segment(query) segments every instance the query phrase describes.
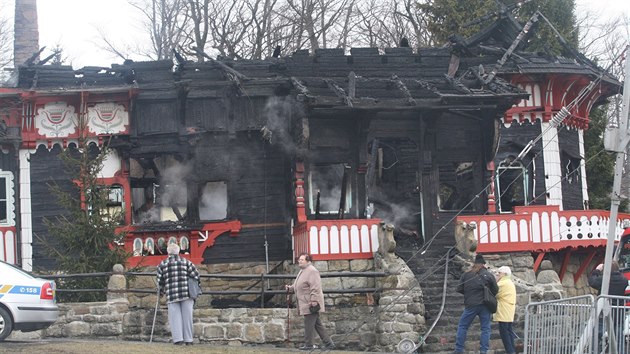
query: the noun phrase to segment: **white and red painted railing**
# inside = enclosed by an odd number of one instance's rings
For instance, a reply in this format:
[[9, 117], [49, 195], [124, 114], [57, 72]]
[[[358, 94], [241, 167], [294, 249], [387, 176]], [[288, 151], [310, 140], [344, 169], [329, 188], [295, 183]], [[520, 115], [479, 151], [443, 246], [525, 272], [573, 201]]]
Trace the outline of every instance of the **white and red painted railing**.
[[381, 222], [381, 219], [349, 219], [345, 220], [308, 220], [294, 226], [293, 230], [294, 248], [294, 259], [302, 252], [310, 253], [314, 260], [338, 260], [361, 259], [371, 259], [378, 248], [378, 227]]
[[[607, 238], [610, 216], [609, 211], [597, 210], [572, 210], [560, 211], [558, 206], [524, 206], [515, 208], [514, 214], [500, 214], [465, 216], [458, 216], [457, 221], [476, 225], [475, 234], [478, 243], [477, 252], [484, 253], [512, 252], [519, 251], [546, 252], [559, 250], [565, 248], [573, 248], [593, 246], [605, 246]], [[616, 235], [617, 242], [623, 231], [622, 224], [623, 220], [630, 220], [630, 214], [620, 213], [616, 222]]]

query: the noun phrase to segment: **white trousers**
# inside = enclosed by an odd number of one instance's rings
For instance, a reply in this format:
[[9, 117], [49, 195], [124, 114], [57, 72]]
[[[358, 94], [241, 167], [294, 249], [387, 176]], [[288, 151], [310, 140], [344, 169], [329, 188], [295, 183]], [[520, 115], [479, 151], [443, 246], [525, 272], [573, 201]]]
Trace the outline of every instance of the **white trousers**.
[[194, 300], [190, 299], [169, 303], [168, 304], [168, 320], [172, 335], [172, 341], [175, 343], [183, 341], [193, 343], [193, 308]]

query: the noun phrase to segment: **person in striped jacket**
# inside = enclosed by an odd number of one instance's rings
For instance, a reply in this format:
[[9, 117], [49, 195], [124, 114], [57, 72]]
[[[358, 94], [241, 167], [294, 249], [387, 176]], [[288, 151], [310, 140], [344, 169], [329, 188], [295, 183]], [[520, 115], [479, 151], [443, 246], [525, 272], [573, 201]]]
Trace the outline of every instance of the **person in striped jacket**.
[[171, 330], [172, 340], [175, 345], [193, 345], [193, 310], [194, 300], [189, 296], [188, 287], [188, 278], [192, 278], [200, 282], [199, 272], [193, 263], [179, 255], [180, 247], [174, 243], [170, 243], [167, 248], [168, 258], [162, 261], [157, 268], [157, 280], [160, 291], [160, 295], [166, 295], [167, 299], [169, 325]]

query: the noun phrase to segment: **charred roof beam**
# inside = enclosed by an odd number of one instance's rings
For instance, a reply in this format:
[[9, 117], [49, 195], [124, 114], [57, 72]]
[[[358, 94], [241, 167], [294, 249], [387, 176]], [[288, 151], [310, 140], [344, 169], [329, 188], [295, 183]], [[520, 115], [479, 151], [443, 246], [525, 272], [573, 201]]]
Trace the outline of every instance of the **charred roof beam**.
[[416, 106], [417, 104], [411, 93], [407, 87], [398, 76], [394, 75], [390, 78], [396, 85], [399, 90], [403, 93], [406, 98], [409, 105]]
[[353, 106], [352, 100], [350, 98], [340, 86], [336, 84], [333, 80], [329, 79], [324, 80], [329, 88], [330, 89], [334, 92], [336, 96], [342, 99], [347, 106], [352, 108]]

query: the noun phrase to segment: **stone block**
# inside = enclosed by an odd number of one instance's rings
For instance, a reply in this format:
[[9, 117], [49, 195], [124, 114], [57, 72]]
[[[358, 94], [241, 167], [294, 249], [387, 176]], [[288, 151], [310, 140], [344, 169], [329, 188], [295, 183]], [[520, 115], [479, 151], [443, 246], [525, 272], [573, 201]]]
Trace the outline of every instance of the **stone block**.
[[243, 329], [244, 339], [249, 342], [258, 343], [262, 343], [264, 342], [264, 338], [261, 325], [257, 324], [245, 324]]
[[226, 336], [228, 340], [241, 339], [243, 338], [243, 325], [240, 323], [230, 323], [225, 326], [226, 332]]
[[79, 321], [75, 321], [67, 324], [64, 328], [64, 336], [69, 337], [82, 337], [90, 335], [90, 325], [87, 323]]
[[117, 336], [122, 334], [122, 326], [117, 323], [98, 323], [91, 326], [91, 335], [99, 337], [102, 336]]
[[285, 340], [286, 336], [286, 332], [285, 327], [279, 324], [272, 323], [268, 323], [263, 325], [264, 340], [266, 342], [279, 342]]
[[74, 306], [68, 311], [70, 315], [82, 315], [89, 314], [90, 312], [90, 306], [85, 304], [79, 304], [75, 306]]
[[341, 281], [341, 287], [345, 289], [361, 288], [365, 288], [368, 287], [367, 284], [367, 278], [359, 277], [353, 277], [351, 278], [342, 278]]
[[412, 314], [424, 314], [425, 308], [424, 309], [424, 304], [420, 302], [414, 302], [407, 305], [407, 312], [411, 313]]
[[331, 260], [333, 261], [328, 261], [328, 271], [332, 272], [349, 271], [350, 271], [350, 262], [347, 260]]
[[213, 340], [220, 339], [225, 339], [225, 330], [223, 326], [217, 325], [208, 325], [203, 327], [203, 337], [207, 339]]
[[356, 260], [350, 260], [350, 271], [355, 272], [359, 272], [373, 270], [374, 268], [374, 264], [373, 260], [369, 259], [367, 260], [363, 259], [360, 259]]

